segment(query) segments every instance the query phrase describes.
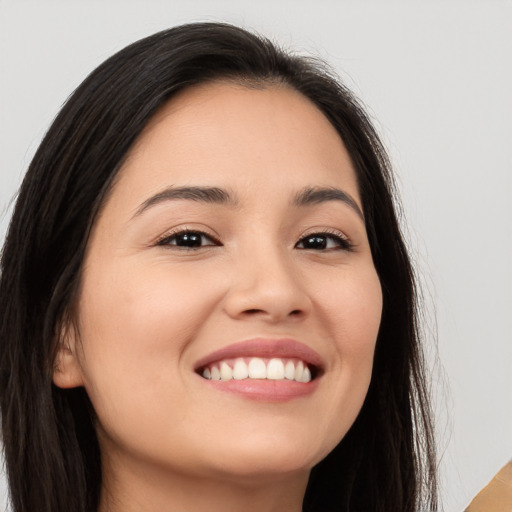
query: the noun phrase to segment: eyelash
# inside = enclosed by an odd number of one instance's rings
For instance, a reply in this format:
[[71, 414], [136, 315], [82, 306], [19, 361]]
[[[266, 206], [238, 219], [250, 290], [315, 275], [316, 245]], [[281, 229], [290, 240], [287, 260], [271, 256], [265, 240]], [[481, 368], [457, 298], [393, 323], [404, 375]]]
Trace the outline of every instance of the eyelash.
[[[173, 246], [182, 250], [195, 250], [206, 247], [219, 246], [223, 245], [220, 241], [211, 235], [199, 230], [185, 229], [166, 235], [156, 242], [156, 246]], [[354, 246], [346, 236], [337, 231], [324, 230], [319, 232], [313, 232], [303, 237], [293, 247], [302, 250], [309, 250], [316, 251], [316, 249], [302, 247], [298, 247], [299, 244], [304, 244], [305, 240], [320, 239], [334, 240], [337, 247], [328, 247], [322, 248], [317, 252], [324, 251], [343, 250], [349, 252], [353, 250]], [[201, 245], [197, 246], [180, 246], [172, 241], [176, 242], [178, 237], [187, 235], [198, 237]], [[214, 243], [203, 245], [202, 242], [205, 238]], [[330, 243], [327, 240], [326, 244]]]
[[[212, 246], [222, 246], [222, 243], [217, 239], [211, 235], [199, 230], [185, 229], [164, 235], [164, 237], [157, 241], [156, 246], [173, 246], [181, 249], [182, 250], [195, 250], [201, 248]], [[193, 246], [179, 246], [175, 243], [171, 243], [172, 240], [176, 241], [177, 237], [187, 235], [191, 236], [194, 235], [198, 236], [202, 239], [206, 238], [213, 242], [213, 243], [207, 245]]]
[[[343, 250], [349, 252], [353, 250], [354, 246], [350, 240], [346, 236], [340, 232], [335, 230], [326, 230], [318, 232], [313, 232], [303, 237], [299, 240], [295, 246], [296, 249], [298, 245], [308, 239], [319, 238], [330, 239], [335, 241], [338, 247], [328, 247], [320, 250], [324, 251]], [[302, 247], [301, 250], [307, 250], [309, 249]], [[313, 248], [308, 250], [314, 250]]]

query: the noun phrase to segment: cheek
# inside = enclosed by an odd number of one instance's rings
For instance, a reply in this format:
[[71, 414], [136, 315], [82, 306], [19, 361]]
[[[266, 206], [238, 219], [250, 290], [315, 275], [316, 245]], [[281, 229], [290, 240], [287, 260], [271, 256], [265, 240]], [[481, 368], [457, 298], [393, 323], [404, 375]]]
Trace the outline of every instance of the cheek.
[[368, 356], [372, 357], [380, 324], [382, 311], [382, 293], [379, 279], [372, 266], [363, 272], [349, 272], [337, 281], [333, 280], [328, 293], [323, 295], [322, 302], [322, 308], [325, 313], [325, 321], [330, 327], [333, 337], [333, 343], [340, 355], [350, 359], [356, 360], [360, 358], [367, 360]]
[[125, 389], [127, 397], [136, 389], [151, 390], [150, 382], [155, 388], [170, 375], [179, 380], [179, 363], [185, 349], [209, 316], [217, 300], [218, 287], [211, 283], [206, 286], [203, 276], [188, 272], [172, 273], [163, 265], [151, 265], [139, 266], [139, 270], [124, 269], [121, 262], [115, 268], [101, 269], [85, 275], [80, 304], [80, 332], [84, 354], [82, 367], [87, 389], [92, 399], [96, 396], [98, 401], [116, 393], [121, 395]]
[[199, 325], [201, 319], [208, 315], [214, 302], [214, 293], [212, 287], [205, 283], [202, 276], [197, 276], [192, 272], [173, 272], [161, 265], [130, 267], [124, 271], [119, 264], [114, 272], [100, 271], [96, 275], [86, 276], [80, 304], [80, 316], [82, 328], [92, 338], [108, 338], [109, 342], [102, 342], [99, 349], [116, 351], [132, 349], [144, 352], [162, 344], [176, 351], [182, 341], [187, 339]]
[[138, 266], [138, 271], [126, 268], [119, 261], [114, 268], [99, 268], [85, 274], [80, 303], [80, 334], [83, 352], [81, 365], [84, 383], [99, 420], [99, 433], [104, 432], [120, 446], [137, 439], [146, 439], [145, 449], [157, 455], [161, 449], [159, 436], [148, 437], [148, 432], [163, 432], [184, 436], [179, 427], [189, 406], [185, 390], [190, 376], [185, 375], [188, 367], [184, 363], [184, 353], [206, 321], [218, 299], [221, 283], [208, 282], [205, 276], [192, 272], [171, 272], [165, 263]]
[[323, 304], [324, 320], [328, 330], [332, 347], [336, 354], [332, 359], [331, 369], [333, 377], [332, 387], [333, 391], [333, 408], [339, 411], [339, 417], [355, 420], [366, 395], [371, 379], [375, 346], [380, 325], [382, 310], [382, 295], [380, 282], [372, 266], [367, 272], [350, 274], [330, 289], [330, 293], [325, 295]]

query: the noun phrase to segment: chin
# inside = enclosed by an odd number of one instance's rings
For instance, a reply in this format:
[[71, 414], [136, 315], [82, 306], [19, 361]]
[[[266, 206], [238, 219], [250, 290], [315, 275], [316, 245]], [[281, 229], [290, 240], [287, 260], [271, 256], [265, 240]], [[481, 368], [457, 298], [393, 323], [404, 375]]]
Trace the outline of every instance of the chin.
[[329, 451], [313, 452], [304, 449], [304, 444], [295, 443], [277, 448], [274, 442], [263, 443], [258, 439], [248, 445], [241, 447], [232, 446], [229, 450], [229, 455], [222, 458], [221, 462], [216, 461], [215, 465], [217, 470], [232, 478], [236, 477], [247, 478], [256, 484], [269, 479], [278, 479], [302, 473], [309, 474], [311, 468], [326, 456]]

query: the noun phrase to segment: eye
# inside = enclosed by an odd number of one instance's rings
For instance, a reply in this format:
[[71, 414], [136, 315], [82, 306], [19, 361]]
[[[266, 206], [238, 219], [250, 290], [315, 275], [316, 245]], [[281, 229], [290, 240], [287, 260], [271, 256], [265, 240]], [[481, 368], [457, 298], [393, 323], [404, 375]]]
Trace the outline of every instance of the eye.
[[297, 242], [294, 248], [319, 251], [334, 250], [343, 250], [350, 251], [353, 247], [352, 243], [343, 235], [336, 233], [328, 233], [325, 232], [321, 233], [313, 233], [308, 235]]
[[206, 233], [199, 231], [183, 230], [166, 236], [157, 242], [157, 246], [173, 246], [188, 249], [193, 249], [210, 246], [217, 246], [222, 244]]

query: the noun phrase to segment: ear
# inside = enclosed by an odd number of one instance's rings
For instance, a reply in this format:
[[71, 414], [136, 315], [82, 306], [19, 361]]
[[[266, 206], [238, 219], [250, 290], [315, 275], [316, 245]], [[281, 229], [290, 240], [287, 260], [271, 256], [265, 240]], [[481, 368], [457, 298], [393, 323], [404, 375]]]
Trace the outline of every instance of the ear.
[[76, 329], [70, 325], [62, 329], [57, 351], [55, 357], [53, 368], [53, 383], [60, 388], [72, 388], [79, 387], [84, 385], [81, 367], [79, 363], [77, 350], [78, 346]]

